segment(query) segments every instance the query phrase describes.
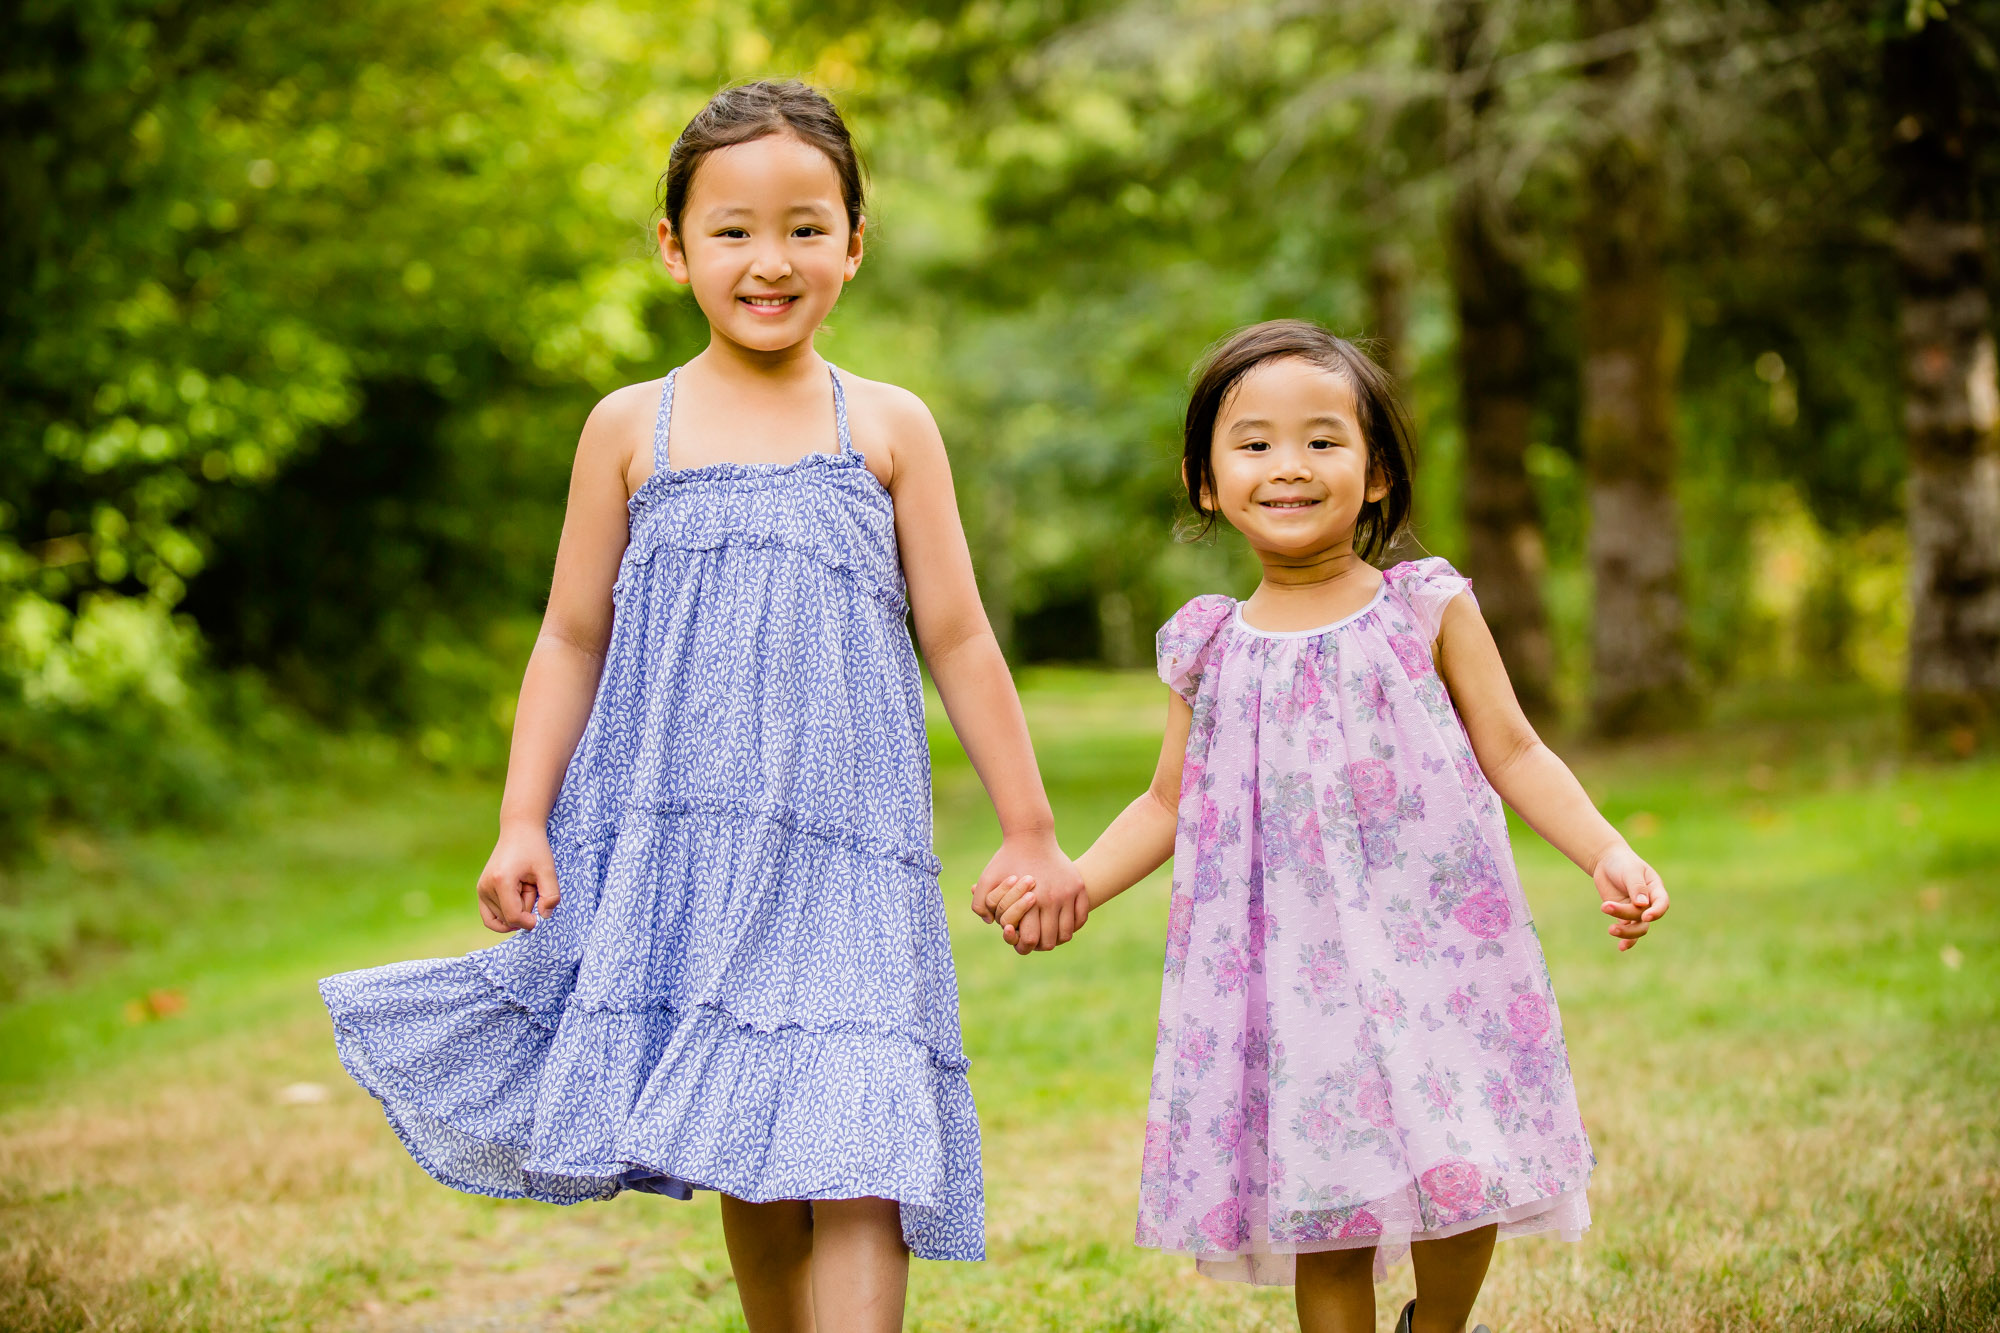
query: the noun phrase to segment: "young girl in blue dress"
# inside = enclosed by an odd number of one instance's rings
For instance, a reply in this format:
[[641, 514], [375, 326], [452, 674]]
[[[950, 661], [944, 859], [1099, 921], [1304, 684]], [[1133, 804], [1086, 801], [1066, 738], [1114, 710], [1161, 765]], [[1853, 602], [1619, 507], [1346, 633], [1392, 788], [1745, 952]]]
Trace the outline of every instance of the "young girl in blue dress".
[[[1095, 906], [1175, 859], [1158, 1038], [1140, 1185], [1139, 1243], [1193, 1254], [1201, 1271], [1224, 1280], [1295, 1284], [1304, 1333], [1363, 1333], [1374, 1328], [1373, 1280], [1404, 1252], [1413, 1253], [1418, 1298], [1402, 1311], [1398, 1333], [1462, 1333], [1496, 1239], [1552, 1230], [1574, 1240], [1588, 1223], [1589, 1155], [1547, 969], [1512, 860], [1502, 799], [1593, 878], [1619, 949], [1630, 948], [1669, 907], [1668, 894], [1524, 719], [1467, 581], [1435, 557], [1377, 569], [1367, 559], [1392, 546], [1410, 509], [1409, 449], [1389, 378], [1353, 346], [1308, 323], [1278, 320], [1234, 335], [1202, 367], [1187, 411], [1182, 468], [1191, 504], [1244, 536], [1264, 570], [1251, 598], [1203, 595], [1182, 608], [1159, 633], [1159, 670], [1170, 691], [1165, 739], [1153, 782], [1077, 862]], [[1025, 876], [974, 905], [1024, 944], [1039, 941], [1038, 891]]]
[[1040, 939], [1064, 940], [1086, 914], [1080, 879], [1058, 848], [1017, 696], [979, 601], [942, 441], [926, 407], [907, 391], [833, 369], [815, 350], [814, 336], [863, 258], [862, 176], [846, 128], [830, 102], [801, 84], [755, 83], [717, 95], [673, 147], [657, 238], [667, 270], [691, 289], [712, 330], [706, 350], [664, 378], [609, 394], [582, 429], [547, 613], [520, 694], [497, 843], [478, 885], [481, 917], [510, 941], [458, 959], [411, 962], [333, 977], [321, 984], [344, 1065], [376, 1097], [414, 1159], [443, 1183], [469, 1192], [570, 1203], [636, 1189], [687, 1198], [695, 1188], [719, 1191], [727, 1246], [751, 1331], [899, 1328], [908, 1256], [975, 1261], [984, 1255], [980, 1154], [931, 835], [930, 778], [921, 683], [906, 610], [948, 713], [996, 806], [1004, 841], [981, 882], [1028, 874], [1041, 886]]

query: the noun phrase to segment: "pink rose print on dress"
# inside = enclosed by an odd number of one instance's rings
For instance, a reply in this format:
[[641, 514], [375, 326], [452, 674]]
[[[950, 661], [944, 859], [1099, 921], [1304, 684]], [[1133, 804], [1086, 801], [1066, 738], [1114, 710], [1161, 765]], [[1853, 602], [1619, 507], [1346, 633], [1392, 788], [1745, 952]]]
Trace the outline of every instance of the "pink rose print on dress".
[[1497, 1073], [1488, 1072], [1485, 1079], [1484, 1096], [1488, 1108], [1496, 1118], [1504, 1124], [1512, 1121], [1519, 1109], [1517, 1100], [1505, 1077]]
[[1246, 1119], [1246, 1126], [1260, 1143], [1268, 1137], [1269, 1101], [1267, 1094], [1260, 1089], [1253, 1089], [1249, 1095]]
[[1303, 1109], [1295, 1121], [1295, 1131], [1308, 1142], [1321, 1149], [1334, 1140], [1339, 1128], [1338, 1119], [1323, 1100]]
[[1178, 975], [1184, 970], [1191, 942], [1194, 905], [1186, 895], [1176, 893], [1173, 898], [1169, 910], [1165, 969], [1169, 974]]
[[1468, 898], [1453, 911], [1453, 919], [1471, 934], [1485, 941], [1493, 941], [1505, 934], [1511, 925], [1511, 911], [1504, 895], [1494, 889], [1483, 889]]
[[1380, 984], [1367, 998], [1367, 1012], [1398, 1030], [1404, 1025], [1406, 1008], [1403, 997], [1399, 992], [1385, 984]]
[[1421, 920], [1413, 914], [1401, 918], [1387, 925], [1389, 939], [1397, 961], [1406, 964], [1424, 959], [1430, 951], [1432, 942], [1426, 934]]
[[1530, 992], [1516, 997], [1508, 1007], [1508, 1019], [1516, 1041], [1531, 1045], [1540, 1041], [1550, 1028], [1550, 1007], [1546, 998], [1539, 994]]
[[1181, 1031], [1178, 1052], [1178, 1059], [1193, 1069], [1196, 1074], [1205, 1074], [1215, 1061], [1217, 1042], [1217, 1034], [1214, 1029], [1198, 1024], [1191, 1024]]
[[1218, 1251], [1234, 1251], [1246, 1237], [1241, 1202], [1233, 1197], [1213, 1207], [1198, 1222], [1200, 1236]]
[[1171, 1155], [1169, 1130], [1167, 1126], [1156, 1121], [1149, 1121], [1147, 1125], [1142, 1162], [1142, 1175], [1149, 1178], [1163, 1175], [1168, 1171]]
[[1234, 1156], [1245, 1127], [1245, 1118], [1240, 1111], [1231, 1109], [1213, 1118], [1209, 1126], [1209, 1136], [1221, 1159], [1226, 1161]]
[[1214, 979], [1216, 996], [1224, 996], [1248, 988], [1250, 975], [1262, 973], [1261, 964], [1240, 946], [1230, 942], [1205, 961]]
[[1390, 1128], [1394, 1121], [1391, 1099], [1391, 1087], [1387, 1080], [1378, 1077], [1363, 1080], [1356, 1093], [1357, 1110], [1370, 1125], [1382, 1129]]
[[1338, 993], [1346, 971], [1338, 947], [1333, 941], [1323, 941], [1317, 945], [1301, 950], [1301, 966], [1296, 970], [1300, 981], [1294, 992], [1318, 1007], [1322, 1015], [1331, 1015], [1340, 1005]]
[[1350, 684], [1355, 693], [1355, 699], [1358, 710], [1370, 720], [1378, 720], [1388, 713], [1389, 707], [1387, 688], [1381, 671], [1372, 664], [1351, 678]]
[[1347, 775], [1357, 814], [1362, 819], [1378, 818], [1393, 814], [1397, 795], [1396, 777], [1389, 764], [1383, 760], [1370, 758], [1347, 764]]
[[1419, 1184], [1423, 1194], [1436, 1206], [1441, 1226], [1476, 1217], [1484, 1204], [1485, 1183], [1477, 1167], [1462, 1158], [1449, 1158], [1422, 1173]]
[[1318, 704], [1323, 694], [1316, 654], [1308, 648], [1300, 653], [1291, 698], [1291, 704], [1295, 716], [1302, 716], [1311, 712]]
[[1525, 1048], [1516, 1050], [1510, 1062], [1510, 1074], [1516, 1086], [1523, 1088], [1541, 1088], [1547, 1083], [1553, 1061], [1549, 1053], [1543, 1048]]
[[1412, 636], [1400, 634], [1392, 634], [1388, 636], [1389, 644], [1408, 678], [1413, 681], [1421, 679], [1432, 671], [1432, 663], [1430, 653], [1422, 643]]
[[1350, 1214], [1343, 1225], [1339, 1234], [1341, 1238], [1354, 1238], [1380, 1235], [1383, 1229], [1381, 1221], [1374, 1214], [1364, 1207], [1357, 1207]]
[[1477, 984], [1473, 983], [1470, 987], [1461, 987], [1453, 991], [1445, 1002], [1447, 1011], [1455, 1018], [1463, 1021], [1471, 1011], [1477, 992]]

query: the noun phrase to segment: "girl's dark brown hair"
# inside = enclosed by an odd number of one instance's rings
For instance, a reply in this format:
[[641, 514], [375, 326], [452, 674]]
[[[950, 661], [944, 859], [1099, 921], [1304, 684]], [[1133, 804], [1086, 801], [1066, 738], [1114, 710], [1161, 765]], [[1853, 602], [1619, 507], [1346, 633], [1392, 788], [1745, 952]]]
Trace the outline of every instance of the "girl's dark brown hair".
[[659, 206], [670, 227], [678, 234], [694, 175], [702, 160], [711, 152], [781, 133], [790, 133], [827, 155], [836, 170], [851, 230], [859, 227], [863, 213], [864, 173], [846, 125], [831, 101], [818, 91], [796, 80], [776, 81], [765, 80], [726, 89], [715, 95], [684, 129], [670, 151], [669, 164], [659, 183]]
[[1215, 487], [1212, 451], [1216, 421], [1228, 396], [1247, 373], [1266, 362], [1295, 357], [1338, 374], [1353, 388], [1372, 481], [1386, 482], [1388, 493], [1380, 500], [1364, 500], [1355, 530], [1354, 549], [1363, 559], [1371, 561], [1394, 545], [1406, 529], [1412, 507], [1414, 450], [1407, 417], [1389, 373], [1352, 343], [1304, 320], [1275, 320], [1238, 330], [1213, 349], [1198, 368], [1185, 419], [1183, 469], [1189, 502], [1202, 521], [1195, 537], [1207, 535], [1217, 518], [1204, 499]]

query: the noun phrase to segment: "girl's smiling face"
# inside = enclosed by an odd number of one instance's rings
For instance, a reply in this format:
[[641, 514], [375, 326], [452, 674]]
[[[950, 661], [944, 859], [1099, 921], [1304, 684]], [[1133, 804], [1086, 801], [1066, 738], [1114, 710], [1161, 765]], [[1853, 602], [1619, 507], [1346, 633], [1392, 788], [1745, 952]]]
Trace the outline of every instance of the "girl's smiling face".
[[1371, 463], [1353, 386], [1340, 373], [1289, 355], [1263, 363], [1246, 372], [1226, 396], [1216, 417], [1211, 453], [1214, 482], [1208, 506], [1243, 534], [1254, 548], [1276, 555], [1307, 556], [1351, 543], [1364, 502], [1381, 500], [1390, 488]]
[[751, 351], [779, 351], [808, 341], [834, 306], [845, 282], [854, 276], [862, 257], [864, 224], [850, 229], [837, 170], [825, 153], [789, 133], [776, 133], [709, 153], [696, 169], [678, 229], [662, 219], [658, 227], [661, 256], [672, 278], [689, 286], [714, 332]]

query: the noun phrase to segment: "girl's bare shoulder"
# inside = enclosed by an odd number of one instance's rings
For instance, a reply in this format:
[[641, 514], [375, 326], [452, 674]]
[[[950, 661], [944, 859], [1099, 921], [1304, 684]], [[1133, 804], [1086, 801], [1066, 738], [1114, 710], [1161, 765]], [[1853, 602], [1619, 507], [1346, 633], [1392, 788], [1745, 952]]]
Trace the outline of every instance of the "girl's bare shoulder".
[[604, 396], [593, 408], [583, 428], [578, 448], [579, 463], [588, 460], [614, 467], [627, 477], [629, 491], [643, 482], [652, 469], [652, 441], [664, 378], [626, 385]]
[[925, 458], [943, 454], [943, 442], [934, 418], [924, 401], [908, 389], [886, 382], [867, 379], [843, 370], [839, 372], [847, 398], [850, 433], [854, 443], [884, 486], [891, 485], [898, 472]]

